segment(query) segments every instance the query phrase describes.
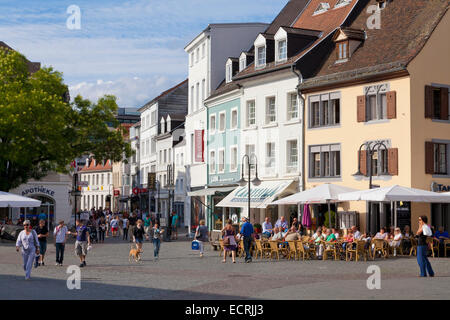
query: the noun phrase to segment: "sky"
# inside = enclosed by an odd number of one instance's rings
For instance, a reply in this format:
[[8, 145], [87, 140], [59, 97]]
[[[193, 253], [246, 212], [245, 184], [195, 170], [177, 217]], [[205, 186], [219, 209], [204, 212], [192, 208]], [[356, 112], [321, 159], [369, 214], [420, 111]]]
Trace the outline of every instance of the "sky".
[[[188, 57], [183, 48], [210, 23], [249, 22], [261, 22], [270, 23], [289, 0], [257, 0], [253, 1], [229, 0], [137, 0], [130, 1], [108, 0], [8, 0], [0, 0], [0, 40], [26, 56], [30, 61], [41, 62], [42, 66], [50, 66], [63, 73], [65, 83], [69, 85], [71, 97], [81, 94], [85, 98], [95, 101], [106, 93], [116, 95], [120, 107], [140, 107], [160, 93], [187, 78], [188, 68]], [[68, 9], [72, 4], [80, 8], [80, 29], [68, 29], [67, 20], [74, 22]]]

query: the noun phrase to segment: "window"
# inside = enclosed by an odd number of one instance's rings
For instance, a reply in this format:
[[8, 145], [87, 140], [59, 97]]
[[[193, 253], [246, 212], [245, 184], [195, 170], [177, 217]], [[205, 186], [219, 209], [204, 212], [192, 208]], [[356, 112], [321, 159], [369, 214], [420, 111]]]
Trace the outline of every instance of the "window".
[[250, 100], [252, 101], [247, 101], [247, 113], [246, 111], [247, 119], [247, 127], [251, 126], [256, 124], [256, 118], [255, 111], [256, 113], [255, 104], [255, 100]]
[[348, 45], [348, 41], [337, 42], [337, 59], [338, 61], [343, 60], [347, 60], [349, 51], [348, 53], [349, 48]]
[[266, 48], [264, 47], [258, 47], [257, 50], [257, 67], [264, 67], [266, 63]]
[[162, 150], [160, 150], [159, 153], [159, 161], [161, 165], [163, 162], [162, 154]]
[[298, 171], [298, 145], [297, 140], [290, 140], [292, 141], [287, 141], [287, 168], [286, 172], [289, 173], [294, 173]]
[[237, 109], [233, 109], [231, 112], [231, 129], [236, 129], [238, 125], [238, 116]]
[[156, 111], [152, 111], [151, 114], [151, 124], [152, 126], [156, 124]]
[[194, 86], [191, 86], [191, 94], [190, 98], [191, 102], [190, 100], [191, 104], [191, 112], [193, 112], [195, 110], [194, 105]]
[[104, 185], [104, 174], [101, 174], [101, 185]]
[[192, 132], [191, 137], [191, 149], [190, 147], [191, 151], [190, 149], [191, 153], [191, 164], [195, 163], [194, 162], [194, 149], [195, 151], [194, 146], [195, 142], [194, 138], [194, 134]]
[[330, 5], [326, 2], [321, 2], [315, 11], [313, 15], [315, 15], [320, 14], [327, 11], [330, 7]]
[[435, 174], [447, 174], [447, 144], [435, 143], [434, 146], [434, 170]]
[[206, 82], [204, 78], [202, 81], [202, 103], [203, 103], [206, 97]]
[[191, 60], [190, 58], [190, 66], [192, 67], [194, 64], [194, 52], [192, 52], [190, 56]]
[[366, 100], [367, 106], [366, 106], [367, 121], [387, 119], [387, 108], [386, 93], [380, 93], [377, 95], [372, 94], [367, 96]]
[[340, 145], [323, 145], [319, 146], [311, 146], [309, 149], [309, 159], [310, 167], [309, 174], [310, 178], [322, 178], [339, 177], [341, 173], [340, 168]]
[[381, 148], [375, 151], [374, 151], [372, 159], [372, 175], [376, 176], [383, 175], [388, 175], [388, 153], [386, 149], [381, 149]]
[[167, 149], [164, 149], [163, 155], [164, 153], [164, 160], [163, 158], [164, 162], [162, 163], [166, 164], [167, 162]]
[[314, 96], [310, 97], [310, 113], [309, 117], [310, 121], [310, 128], [319, 127], [339, 125], [340, 121], [340, 93], [329, 93], [331, 94], [326, 94]]
[[239, 72], [240, 72], [246, 68], [246, 58], [241, 58], [239, 62]]
[[352, 2], [350, 1], [352, 0], [340, 0], [335, 4], [335, 8], [347, 5]]
[[146, 116], [142, 117], [142, 128], [145, 129], [146, 125], [146, 117], [144, 117]]
[[270, 98], [266, 98], [266, 124], [276, 122], [276, 108], [275, 101], [276, 103], [275, 97], [268, 97]]
[[291, 93], [289, 94], [288, 95], [288, 109], [287, 120], [290, 120], [298, 118], [298, 107], [297, 94], [295, 93]]
[[266, 168], [274, 169], [275, 167], [275, 143], [271, 142], [272, 143], [266, 143]]
[[227, 66], [226, 64], [226, 82], [228, 83], [232, 81], [232, 64], [228, 64]]
[[109, 172], [107, 175], [107, 183], [109, 186], [110, 182], [110, 178], [111, 174]]
[[216, 116], [215, 114], [210, 116], [210, 133], [214, 133], [216, 129]]
[[172, 163], [172, 157], [171, 159], [172, 150], [170, 147], [168, 150], [168, 163]]
[[199, 95], [200, 86], [198, 82], [197, 81], [196, 88], [196, 110], [200, 109], [200, 93]]
[[205, 51], [206, 53], [205, 47], [206, 49], [206, 45], [204, 42], [202, 45], [202, 60], [205, 56]]
[[433, 118], [436, 119], [440, 119], [441, 117], [441, 89], [439, 88], [433, 88]]
[[184, 165], [184, 155], [182, 152], [180, 156], [181, 165]]
[[278, 41], [278, 61], [282, 61], [287, 59], [287, 41], [285, 40], [280, 40], [282, 41]]
[[237, 156], [238, 158], [237, 151], [237, 147], [231, 147], [230, 150], [230, 171], [237, 171]]
[[150, 143], [149, 139], [147, 139], [146, 144], [146, 154], [149, 155], [150, 153]]
[[156, 143], [152, 138], [151, 140], [151, 152], [153, 155], [156, 151]]
[[221, 112], [220, 114], [219, 112], [219, 132], [221, 132], [225, 131], [226, 125], [226, 121], [225, 112]]
[[[255, 154], [255, 145], [246, 145], [245, 148], [245, 152], [249, 157], [253, 154]], [[249, 169], [248, 171], [247, 161], [245, 161], [245, 174], [248, 175]], [[254, 165], [252, 162], [251, 167], [252, 171], [254, 169]]]
[[449, 91], [449, 87], [444, 87], [430, 86], [426, 85], [425, 88], [425, 118], [428, 118], [438, 120], [450, 120], [449, 115], [450, 110], [449, 107], [449, 97], [448, 99]]
[[221, 173], [225, 171], [225, 151], [226, 150], [222, 149], [220, 150], [219, 151], [218, 168], [218, 172], [220, 172]]
[[200, 62], [199, 61], [200, 55], [200, 48], [197, 48], [196, 51], [196, 63]]

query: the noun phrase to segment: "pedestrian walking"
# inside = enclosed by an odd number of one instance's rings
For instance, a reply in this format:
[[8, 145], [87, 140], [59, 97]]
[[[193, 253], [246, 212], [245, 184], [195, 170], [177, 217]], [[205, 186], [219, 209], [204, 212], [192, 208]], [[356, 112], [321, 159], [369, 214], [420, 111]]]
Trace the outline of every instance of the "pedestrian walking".
[[128, 223], [129, 223], [128, 219], [126, 215], [124, 215], [122, 219], [123, 236], [123, 240], [128, 240]]
[[245, 257], [245, 262], [248, 263], [252, 261], [252, 257], [250, 253], [250, 250], [253, 239], [254, 234], [254, 230], [253, 226], [246, 217], [242, 218], [243, 225], [242, 225], [240, 233], [243, 238], [244, 248], [246, 256]]
[[172, 226], [171, 230], [173, 238], [173, 240], [177, 240], [178, 238], [178, 232], [177, 230], [179, 218], [178, 213], [177, 215], [176, 211], [173, 211], [172, 214], [172, 222], [171, 226]]
[[99, 236], [98, 241], [99, 243], [103, 243], [105, 238], [106, 226], [106, 221], [104, 216], [100, 216], [100, 218], [98, 224], [98, 232]]
[[420, 271], [420, 277], [427, 277], [427, 272], [430, 277], [434, 277], [434, 272], [430, 263], [427, 256], [428, 245], [427, 242], [427, 237], [431, 237], [433, 235], [431, 229], [427, 224], [427, 220], [428, 220], [426, 216], [419, 216], [419, 228], [416, 234], [418, 238], [417, 255], [417, 260], [419, 265]]
[[205, 225], [205, 220], [200, 220], [199, 225], [196, 230], [195, 236], [195, 240], [199, 241], [200, 257], [203, 257], [204, 253], [204, 243], [208, 243], [209, 233], [208, 229]]
[[44, 260], [47, 247], [47, 239], [49, 232], [49, 231], [44, 220], [40, 219], [39, 224], [35, 229], [36, 233], [38, 236], [39, 245], [40, 251], [40, 255], [36, 257], [35, 266], [35, 267], [40, 266], [44, 266]]
[[147, 214], [144, 219], [143, 221], [144, 223], [145, 236], [147, 241], [149, 240], [151, 228], [152, 228], [152, 223], [151, 218], [149, 214]]
[[77, 256], [78, 256], [80, 260], [80, 264], [79, 267], [83, 267], [86, 266], [86, 259], [88, 248], [88, 246], [91, 246], [90, 238], [89, 233], [86, 226], [79, 220], [77, 220], [76, 223], [76, 232], [70, 232], [68, 233], [76, 236], [75, 248], [75, 252]]
[[58, 266], [62, 266], [63, 264], [65, 245], [67, 237], [67, 234], [69, 234], [67, 227], [64, 225], [64, 221], [62, 219], [55, 228], [53, 234], [55, 238], [56, 256], [56, 265]]
[[119, 220], [117, 216], [117, 215], [111, 219], [110, 224], [111, 229], [112, 237], [116, 237], [117, 235], [119, 224]]
[[143, 226], [143, 222], [140, 218], [137, 222], [137, 224], [134, 229], [133, 234], [133, 241], [136, 245], [138, 251], [142, 253], [143, 252], [142, 248], [145, 231], [144, 227]]
[[39, 244], [38, 237], [36, 233], [32, 228], [30, 220], [26, 220], [23, 222], [24, 230], [19, 233], [16, 243], [16, 251], [19, 252], [19, 248], [23, 249], [22, 250], [23, 264], [23, 268], [25, 272], [25, 279], [28, 280], [30, 279], [33, 262], [36, 256], [40, 254], [39, 249]]
[[109, 236], [109, 232], [111, 229], [110, 222], [111, 224], [112, 217], [111, 213], [107, 212], [109, 213], [106, 216], [106, 238], [110, 237]]
[[136, 217], [136, 213], [134, 213], [128, 218], [129, 222], [129, 233], [130, 241], [131, 243], [133, 238], [132, 238], [134, 233], [134, 229], [136, 224], [137, 219]]
[[161, 242], [161, 239], [162, 233], [165, 231], [160, 229], [158, 223], [155, 223], [153, 229], [152, 240], [154, 248], [154, 256], [155, 262], [158, 258], [159, 260], [159, 254]]
[[235, 263], [236, 251], [237, 246], [236, 237], [236, 233], [232, 225], [232, 224], [231, 220], [228, 220], [226, 225], [224, 229], [222, 230], [222, 234], [224, 250], [223, 255], [224, 255], [222, 263], [226, 263], [226, 257], [231, 251], [232, 259], [233, 263]]

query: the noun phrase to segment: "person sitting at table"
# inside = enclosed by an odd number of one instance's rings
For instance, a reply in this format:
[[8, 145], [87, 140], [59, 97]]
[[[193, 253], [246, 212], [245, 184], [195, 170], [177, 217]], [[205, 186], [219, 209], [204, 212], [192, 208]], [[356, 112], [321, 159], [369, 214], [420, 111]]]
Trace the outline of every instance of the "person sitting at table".
[[298, 218], [293, 218], [293, 220], [291, 224], [291, 227], [294, 226], [296, 230], [299, 230], [299, 223], [297, 219]]
[[434, 238], [438, 240], [439, 240], [440, 243], [443, 243], [445, 239], [446, 240], [449, 240], [449, 233], [446, 231], [444, 231], [444, 227], [442, 226], [441, 226], [437, 229], [439, 230], [434, 233]]
[[[318, 237], [321, 237], [322, 228], [319, 226], [316, 231], [313, 235], [312, 237], [315, 241]], [[320, 231], [320, 235], [319, 233]]]
[[394, 226], [390, 226], [390, 229], [388, 239], [392, 240], [394, 238], [395, 234], [395, 230]]
[[262, 225], [263, 233], [262, 231], [262, 236], [265, 238], [270, 238], [273, 232], [273, 228], [271, 223], [269, 217], [266, 217], [265, 220]]
[[285, 241], [292, 241], [299, 240], [301, 239], [299, 234], [296, 229], [295, 226], [292, 226], [289, 230], [285, 236]]
[[275, 241], [281, 241], [283, 238], [283, 233], [282, 233], [280, 228], [276, 227], [273, 230], [274, 233], [270, 240]]
[[334, 234], [336, 239], [339, 239], [340, 237], [340, 235], [337, 229], [336, 228], [332, 228], [331, 230], [332, 234]]
[[335, 234], [331, 232], [331, 229], [327, 228], [329, 229], [326, 229], [325, 237], [325, 241], [329, 242], [333, 242], [337, 241]]
[[414, 236], [411, 232], [409, 224], [404, 227], [403, 238], [403, 248], [404, 252], [410, 252], [410, 250], [412, 246], [411, 241], [411, 237], [415, 237]]
[[361, 234], [359, 230], [358, 230], [356, 226], [352, 226], [351, 228], [351, 232], [352, 230], [354, 240], [360, 240]]
[[316, 255], [319, 260], [323, 259], [322, 258], [323, 250], [323, 244], [320, 242], [323, 240], [322, 235], [322, 231], [318, 229], [316, 232], [317, 236], [314, 240], [316, 247]]
[[374, 239], [377, 239], [388, 240], [389, 234], [385, 231], [386, 229], [381, 227], [380, 232], [379, 232], [375, 235]]
[[364, 247], [366, 250], [369, 249], [372, 238], [370, 234], [363, 233], [360, 238], [359, 240], [364, 241], [365, 241], [365, 245]]
[[400, 246], [403, 235], [402, 234], [400, 228], [399, 229], [398, 227], [394, 229], [394, 236], [392, 240], [390, 241], [389, 245], [394, 248], [394, 256], [396, 256], [396, 248], [398, 248]]
[[284, 216], [283, 216], [276, 222], [275, 227], [281, 228], [280, 227], [284, 230], [288, 228], [288, 225], [286, 221]]

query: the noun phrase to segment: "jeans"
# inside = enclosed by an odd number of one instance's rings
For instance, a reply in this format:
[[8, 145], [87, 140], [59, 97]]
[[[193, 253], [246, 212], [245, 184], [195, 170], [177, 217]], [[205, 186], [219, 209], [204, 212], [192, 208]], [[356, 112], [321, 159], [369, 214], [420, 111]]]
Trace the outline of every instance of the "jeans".
[[27, 279], [29, 279], [31, 275], [32, 266], [36, 256], [35, 252], [36, 250], [34, 246], [30, 246], [27, 250], [23, 250], [22, 252], [23, 260], [23, 266], [25, 273], [26, 280]]
[[105, 231], [100, 229], [99, 230], [99, 237], [98, 241], [101, 242], [103, 242], [105, 237]]
[[244, 244], [244, 249], [246, 254], [245, 259], [245, 261], [252, 260], [252, 257], [250, 253], [250, 249], [252, 242], [252, 237], [250, 237], [244, 236], [243, 240]]
[[155, 240], [155, 237], [152, 241], [154, 246], [154, 257], [158, 257], [159, 255], [160, 246], [161, 240], [157, 238]]
[[123, 231], [123, 240], [128, 240], [128, 228], [124, 228]]
[[429, 261], [427, 257], [427, 253], [428, 247], [427, 245], [419, 245], [421, 246], [417, 246], [417, 259], [420, 269], [420, 276], [422, 277], [426, 277], [427, 275], [427, 271], [430, 276], [434, 276], [434, 272]]
[[199, 242], [199, 248], [200, 254], [203, 254], [204, 252], [204, 246], [203, 241], [199, 241], [201, 240], [197, 241]]
[[63, 243], [56, 243], [56, 263], [62, 264], [63, 262], [64, 254], [65, 244]]

